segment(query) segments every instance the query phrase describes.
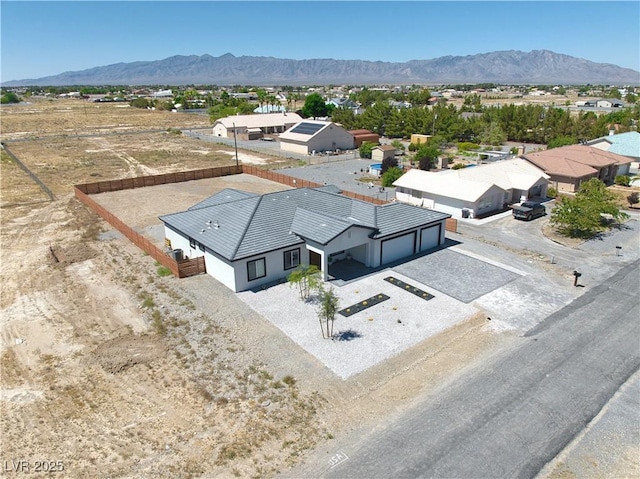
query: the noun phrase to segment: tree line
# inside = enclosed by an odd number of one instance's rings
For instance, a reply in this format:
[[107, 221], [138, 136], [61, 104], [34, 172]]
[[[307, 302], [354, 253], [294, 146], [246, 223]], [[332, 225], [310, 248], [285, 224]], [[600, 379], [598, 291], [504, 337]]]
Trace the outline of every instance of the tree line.
[[375, 103], [358, 116], [351, 109], [337, 108], [332, 112], [332, 121], [339, 123], [346, 129], [366, 129], [391, 138], [410, 138], [411, 134], [425, 134], [437, 136], [444, 142], [457, 142], [466, 141], [490, 145], [499, 145], [507, 141], [553, 145], [572, 144], [606, 135], [611, 127], [615, 126], [619, 132], [631, 131], [640, 117], [640, 105], [604, 114], [597, 114], [591, 111], [583, 111], [573, 114], [567, 109], [540, 105], [521, 105], [485, 106], [470, 112], [464, 106], [460, 109], [451, 104], [437, 104], [430, 108], [419, 107], [403, 108], [394, 108], [388, 100]]

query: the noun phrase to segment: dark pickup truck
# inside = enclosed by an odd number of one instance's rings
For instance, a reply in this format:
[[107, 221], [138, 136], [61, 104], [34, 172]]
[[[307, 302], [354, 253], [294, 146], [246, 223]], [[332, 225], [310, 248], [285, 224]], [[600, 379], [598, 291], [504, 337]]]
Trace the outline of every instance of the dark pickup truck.
[[513, 208], [512, 213], [514, 218], [519, 219], [527, 220], [531, 220], [538, 217], [546, 215], [546, 209], [544, 205], [535, 202], [525, 201], [518, 206]]

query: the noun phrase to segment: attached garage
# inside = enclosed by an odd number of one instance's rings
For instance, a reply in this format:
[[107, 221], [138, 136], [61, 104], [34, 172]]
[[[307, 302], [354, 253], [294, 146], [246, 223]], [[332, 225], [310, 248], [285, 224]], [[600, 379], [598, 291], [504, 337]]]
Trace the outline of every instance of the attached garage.
[[421, 229], [420, 234], [420, 246], [419, 250], [420, 252], [432, 249], [440, 245], [441, 229], [441, 224], [439, 224], [434, 226], [426, 228]]
[[390, 239], [384, 240], [381, 243], [381, 264], [386, 264], [413, 255], [415, 251], [416, 233], [414, 230], [413, 232]]

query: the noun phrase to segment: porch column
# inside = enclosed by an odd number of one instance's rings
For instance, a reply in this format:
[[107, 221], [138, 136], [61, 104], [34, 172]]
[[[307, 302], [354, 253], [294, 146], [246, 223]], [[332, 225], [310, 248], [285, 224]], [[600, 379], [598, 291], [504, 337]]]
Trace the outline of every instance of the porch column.
[[324, 282], [328, 281], [328, 271], [329, 265], [328, 260], [328, 256], [327, 254], [323, 252], [322, 257], [322, 269], [321, 267], [322, 273], [322, 278]]

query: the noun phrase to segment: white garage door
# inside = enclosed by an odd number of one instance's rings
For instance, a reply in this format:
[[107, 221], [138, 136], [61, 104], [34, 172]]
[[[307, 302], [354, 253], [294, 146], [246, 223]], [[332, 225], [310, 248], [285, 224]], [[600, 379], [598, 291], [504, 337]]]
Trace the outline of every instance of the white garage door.
[[437, 225], [432, 227], [422, 229], [421, 232], [420, 251], [423, 251], [437, 247], [439, 245], [440, 233], [440, 227], [441, 226]]
[[415, 232], [414, 232], [382, 242], [382, 247], [381, 264], [385, 264], [412, 255], [414, 252]]

